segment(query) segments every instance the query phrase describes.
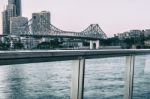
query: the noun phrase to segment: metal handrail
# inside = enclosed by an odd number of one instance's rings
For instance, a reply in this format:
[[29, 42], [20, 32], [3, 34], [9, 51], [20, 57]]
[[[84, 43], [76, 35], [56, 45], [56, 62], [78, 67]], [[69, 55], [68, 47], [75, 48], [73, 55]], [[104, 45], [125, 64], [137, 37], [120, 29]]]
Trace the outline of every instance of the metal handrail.
[[132, 99], [133, 89], [133, 81], [134, 71], [135, 59], [135, 55], [141, 55], [150, 54], [150, 49], [110, 49], [108, 50], [41, 50], [23, 51], [0, 51], [0, 65], [22, 64], [27, 63], [49, 62], [54, 61], [58, 61], [73, 60], [74, 62], [72, 77], [71, 95], [71, 99], [83, 99], [84, 83], [85, 61], [87, 59], [102, 58], [111, 57], [115, 57], [126, 56], [126, 64], [125, 89], [124, 99]]
[[133, 55], [139, 55], [146, 54], [150, 53], [150, 49], [110, 49], [112, 50], [108, 49], [110, 50], [35, 50], [29, 51], [31, 50], [25, 51], [0, 51], [0, 65], [6, 65], [17, 64], [32, 63], [43, 62], [60, 61], [71, 60], [75, 60], [79, 58], [79, 57], [83, 57], [85, 59], [101, 58], [112, 57], [126, 56]]

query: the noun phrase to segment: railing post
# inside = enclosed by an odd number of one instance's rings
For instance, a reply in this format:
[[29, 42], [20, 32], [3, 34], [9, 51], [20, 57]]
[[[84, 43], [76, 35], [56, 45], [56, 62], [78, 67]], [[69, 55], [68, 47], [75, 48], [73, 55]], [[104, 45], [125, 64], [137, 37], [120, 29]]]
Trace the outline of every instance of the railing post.
[[73, 71], [72, 75], [72, 79], [71, 94], [71, 99], [83, 99], [83, 95], [84, 83], [84, 78], [85, 64], [85, 59], [81, 57], [82, 58], [77, 59], [79, 60], [74, 60]]
[[135, 59], [135, 55], [129, 55], [131, 56], [126, 56], [126, 69], [125, 74], [126, 72], [125, 86], [125, 92], [124, 99], [132, 99], [133, 91], [133, 86], [134, 72]]

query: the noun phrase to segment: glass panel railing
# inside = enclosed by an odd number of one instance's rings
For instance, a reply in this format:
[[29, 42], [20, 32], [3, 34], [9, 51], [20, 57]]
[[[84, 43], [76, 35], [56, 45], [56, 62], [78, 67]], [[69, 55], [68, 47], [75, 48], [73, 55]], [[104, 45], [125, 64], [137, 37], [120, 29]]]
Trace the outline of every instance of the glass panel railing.
[[57, 62], [51, 62], [43, 63], [25, 64], [16, 65], [2, 66], [0, 68], [0, 98], [3, 99], [70, 99], [70, 88], [72, 68], [72, 61], [65, 61], [59, 62], [61, 61]]
[[132, 99], [150, 99], [150, 55], [144, 55], [142, 56], [136, 56], [135, 61], [134, 76], [133, 90], [133, 94]]
[[111, 58], [107, 58], [97, 59], [86, 60], [85, 73], [84, 93], [84, 99], [123, 99], [124, 93], [124, 86], [125, 68], [125, 62], [126, 58], [124, 57], [118, 57], [114, 58], [115, 57]]

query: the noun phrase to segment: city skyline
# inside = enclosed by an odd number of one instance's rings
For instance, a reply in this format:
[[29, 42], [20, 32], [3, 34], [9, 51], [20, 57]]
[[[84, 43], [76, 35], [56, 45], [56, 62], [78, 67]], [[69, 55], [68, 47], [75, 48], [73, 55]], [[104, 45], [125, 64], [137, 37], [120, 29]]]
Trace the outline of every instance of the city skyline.
[[[8, 0], [8, 4], [6, 6], [6, 10], [5, 8], [3, 12], [2, 10], [2, 27], [3, 29], [2, 34], [5, 34], [3, 35], [7, 34], [11, 34], [12, 31], [9, 29], [13, 27], [10, 27], [14, 25], [11, 24], [10, 26], [11, 20], [13, 17], [17, 17], [22, 15], [21, 12], [21, 0]], [[17, 22], [13, 22], [11, 23], [15, 23]]]
[[[105, 0], [64, 0], [61, 1], [55, 0], [48, 1], [50, 0], [45, 0], [45, 2], [40, 1], [36, 2], [38, 0], [31, 0], [33, 1], [27, 0], [22, 0], [22, 15], [25, 17], [29, 17], [30, 20], [32, 13], [39, 12], [44, 11], [42, 10], [50, 11], [52, 16], [51, 18], [52, 24], [56, 25], [59, 28], [63, 30], [74, 31], [81, 31], [86, 28], [89, 24], [98, 23], [104, 32], [109, 36], [113, 36], [113, 34], [114, 34], [130, 30], [131, 29], [148, 29], [150, 28], [149, 17], [150, 19], [150, 14], [148, 13], [148, 9], [150, 9], [149, 5], [150, 1], [146, 0], [140, 1], [142, 0], [114, 0], [114, 3], [113, 1]], [[5, 5], [9, 2], [6, 0], [2, 0], [0, 6], [0, 11], [1, 13], [4, 9], [4, 5]], [[2, 22], [2, 16], [0, 13], [0, 22], [1, 24]], [[0, 30], [2, 34], [2, 26], [0, 23], [0, 29]], [[34, 7], [32, 7], [33, 5], [34, 3]]]

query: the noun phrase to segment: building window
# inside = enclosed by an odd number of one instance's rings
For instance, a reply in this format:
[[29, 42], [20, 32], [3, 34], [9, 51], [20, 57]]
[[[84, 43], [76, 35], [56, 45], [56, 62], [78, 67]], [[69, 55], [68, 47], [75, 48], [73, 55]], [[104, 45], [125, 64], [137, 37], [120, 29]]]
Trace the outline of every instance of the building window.
[[33, 19], [36, 19], [36, 16], [33, 16]]

